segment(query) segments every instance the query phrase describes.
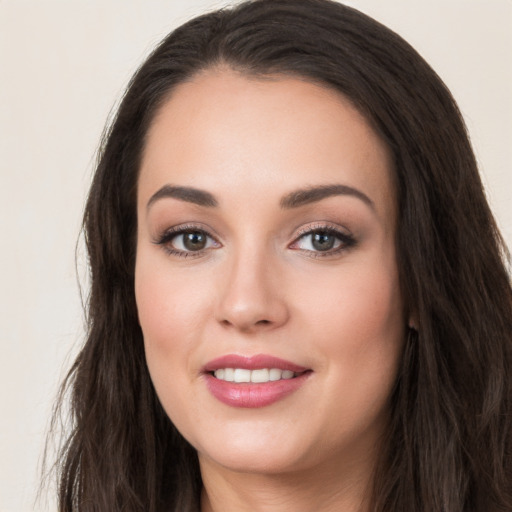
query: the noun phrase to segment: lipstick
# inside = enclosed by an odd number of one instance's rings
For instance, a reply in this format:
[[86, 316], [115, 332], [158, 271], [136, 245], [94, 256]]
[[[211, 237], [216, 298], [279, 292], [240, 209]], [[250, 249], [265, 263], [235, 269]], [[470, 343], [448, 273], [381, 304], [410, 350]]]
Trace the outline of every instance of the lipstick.
[[268, 406], [284, 398], [300, 388], [311, 374], [311, 370], [291, 362], [268, 355], [260, 354], [249, 357], [234, 354], [230, 354], [213, 360], [206, 364], [202, 370], [207, 388], [214, 397], [223, 403], [232, 407], [255, 408]]

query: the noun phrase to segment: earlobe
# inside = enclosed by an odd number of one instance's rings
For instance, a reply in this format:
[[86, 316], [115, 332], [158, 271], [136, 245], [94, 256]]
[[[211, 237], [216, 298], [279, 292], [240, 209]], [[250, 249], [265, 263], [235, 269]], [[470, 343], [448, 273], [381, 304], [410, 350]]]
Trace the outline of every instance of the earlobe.
[[415, 321], [411, 321], [411, 319], [408, 323], [408, 329], [418, 332], [418, 330], [417, 323]]
[[407, 324], [409, 329], [416, 331], [418, 331], [418, 322], [415, 314], [411, 314], [409, 317], [408, 322]]

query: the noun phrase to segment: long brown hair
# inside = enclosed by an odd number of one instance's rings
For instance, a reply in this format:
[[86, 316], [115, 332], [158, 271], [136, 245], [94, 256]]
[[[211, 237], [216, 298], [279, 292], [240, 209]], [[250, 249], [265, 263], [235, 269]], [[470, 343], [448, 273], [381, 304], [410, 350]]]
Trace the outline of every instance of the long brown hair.
[[133, 77], [111, 126], [105, 132], [84, 216], [84, 228], [91, 273], [91, 287], [87, 313], [88, 337], [64, 384], [62, 398], [69, 389], [73, 426], [59, 457], [59, 506], [61, 511], [198, 511], [201, 482], [196, 453], [175, 429], [159, 403], [148, 374], [134, 296], [137, 177], [146, 134], [153, 117], [174, 87], [207, 68], [223, 64], [251, 76], [294, 75], [334, 89], [349, 98], [386, 142], [394, 158], [399, 213], [397, 243], [400, 283], [406, 305], [417, 319], [417, 330], [410, 331], [392, 400], [392, 418], [379, 467], [375, 470], [372, 512], [485, 512], [512, 509], [512, 292], [506, 265], [507, 253], [488, 206], [463, 121], [451, 94], [427, 63], [399, 36], [359, 11], [329, 0], [257, 0], [199, 17], [176, 29], [160, 44]]

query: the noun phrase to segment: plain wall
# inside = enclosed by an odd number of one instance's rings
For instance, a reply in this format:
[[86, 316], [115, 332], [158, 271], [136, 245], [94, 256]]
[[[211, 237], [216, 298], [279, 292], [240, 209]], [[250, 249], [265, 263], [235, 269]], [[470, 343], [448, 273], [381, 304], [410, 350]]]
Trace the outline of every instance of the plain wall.
[[[83, 319], [74, 258], [85, 194], [90, 181], [96, 149], [105, 120], [134, 70], [150, 50], [169, 30], [205, 10], [227, 4], [208, 0], [0, 0], [0, 153], [1, 171], [0, 194], [1, 277], [0, 330], [0, 512], [19, 512], [56, 509], [52, 502], [33, 505], [38, 482], [38, 469], [51, 410], [58, 385], [82, 341]], [[401, 34], [430, 62], [451, 89], [465, 117], [481, 168], [489, 199], [508, 243], [512, 246], [512, 2], [508, 0], [354, 0], [347, 3], [361, 9]], [[86, 275], [81, 248], [78, 259], [78, 275], [81, 281]]]

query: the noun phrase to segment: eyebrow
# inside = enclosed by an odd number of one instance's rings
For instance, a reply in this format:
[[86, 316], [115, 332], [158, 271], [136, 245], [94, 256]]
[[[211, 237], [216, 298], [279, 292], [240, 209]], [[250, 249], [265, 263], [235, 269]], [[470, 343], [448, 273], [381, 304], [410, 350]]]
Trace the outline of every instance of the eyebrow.
[[281, 207], [285, 209], [291, 209], [322, 200], [331, 196], [346, 195], [355, 197], [361, 200], [373, 210], [375, 210], [374, 202], [365, 194], [357, 189], [346, 185], [336, 184], [331, 185], [316, 186], [298, 190], [290, 193], [283, 197], [280, 202]]
[[[356, 197], [368, 205], [371, 209], [375, 210], [375, 206], [373, 202], [366, 194], [355, 188], [345, 185], [335, 184], [329, 185], [315, 186], [297, 190], [286, 195], [281, 199], [280, 204], [281, 208], [286, 209], [291, 209], [296, 208], [334, 196], [345, 195]], [[147, 210], [156, 201], [163, 198], [172, 198], [191, 203], [205, 207], [218, 207], [218, 200], [209, 192], [191, 187], [165, 185], [152, 195], [147, 204]]]
[[165, 185], [152, 195], [147, 204], [146, 208], [149, 209], [152, 204], [158, 200], [164, 198], [172, 198], [206, 207], [217, 207], [218, 203], [214, 196], [208, 192], [191, 187], [174, 186], [170, 185]]

